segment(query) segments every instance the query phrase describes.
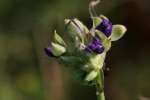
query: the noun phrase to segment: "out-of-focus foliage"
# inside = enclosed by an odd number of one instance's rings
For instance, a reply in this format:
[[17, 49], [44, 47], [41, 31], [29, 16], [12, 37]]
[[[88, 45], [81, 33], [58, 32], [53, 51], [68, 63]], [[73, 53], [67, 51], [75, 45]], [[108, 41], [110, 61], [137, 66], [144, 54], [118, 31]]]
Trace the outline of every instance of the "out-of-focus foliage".
[[[85, 23], [89, 27], [91, 27], [91, 21], [89, 17], [88, 10], [88, 4], [90, 0], [22, 0], [0, 0], [0, 100], [94, 100], [96, 99], [94, 87], [87, 87], [80, 84], [69, 76], [68, 72], [60, 66], [54, 61], [46, 56], [43, 51], [43, 48], [47, 46], [51, 38], [51, 34], [55, 28], [59, 29], [58, 33], [65, 37], [64, 25], [63, 22], [65, 18], [77, 17]], [[96, 8], [97, 13], [107, 15], [111, 21], [115, 24], [120, 23], [125, 25], [128, 29], [127, 34], [118, 42], [113, 42], [117, 44], [117, 45], [112, 46], [112, 49], [109, 54], [105, 66], [110, 68], [110, 72], [106, 72], [105, 83], [106, 89], [105, 87], [106, 96], [108, 100], [145, 100], [142, 98], [150, 98], [150, 80], [149, 76], [150, 70], [150, 51], [150, 33], [149, 35], [150, 27], [149, 23], [150, 19], [150, 5], [149, 7], [150, 1], [148, 0], [102, 0], [101, 4]]]

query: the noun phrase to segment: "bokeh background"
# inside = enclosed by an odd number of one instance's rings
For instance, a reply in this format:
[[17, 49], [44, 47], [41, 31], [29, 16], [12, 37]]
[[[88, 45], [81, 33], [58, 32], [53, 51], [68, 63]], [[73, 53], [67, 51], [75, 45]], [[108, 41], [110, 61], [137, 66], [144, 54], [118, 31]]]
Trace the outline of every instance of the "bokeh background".
[[[44, 53], [43, 48], [48, 46], [52, 33], [56, 28], [61, 35], [65, 34], [64, 29], [64, 19], [66, 18], [77, 17], [85, 23], [90, 28], [91, 21], [89, 17], [88, 6], [89, 0], [0, 0], [0, 100], [96, 100], [95, 88], [81, 85], [78, 81], [74, 80], [67, 69], [61, 66], [55, 61], [47, 57]], [[110, 68], [110, 72], [106, 72], [105, 83], [105, 92], [107, 100], [150, 100], [150, 78], [150, 9], [150, 0], [102, 0], [101, 4], [96, 7], [97, 14], [103, 14], [109, 17], [113, 23], [117, 24], [118, 23], [124, 24], [128, 28], [128, 32], [126, 34], [120, 41], [113, 43], [112, 48], [107, 57], [106, 67]]]

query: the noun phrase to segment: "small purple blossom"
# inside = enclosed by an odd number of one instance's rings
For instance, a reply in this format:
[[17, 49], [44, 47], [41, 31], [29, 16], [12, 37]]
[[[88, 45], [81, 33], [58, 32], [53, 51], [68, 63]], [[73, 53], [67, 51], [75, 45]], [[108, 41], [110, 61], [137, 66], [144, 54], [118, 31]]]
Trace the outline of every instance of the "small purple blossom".
[[104, 51], [104, 48], [99, 38], [98, 37], [94, 37], [92, 41], [88, 44], [85, 50], [90, 53], [94, 52], [100, 54]]
[[49, 47], [44, 49], [46, 54], [50, 57], [56, 57], [52, 52], [51, 48]]
[[102, 22], [95, 28], [101, 31], [108, 37], [111, 35], [112, 29], [112, 23], [107, 19], [103, 19]]

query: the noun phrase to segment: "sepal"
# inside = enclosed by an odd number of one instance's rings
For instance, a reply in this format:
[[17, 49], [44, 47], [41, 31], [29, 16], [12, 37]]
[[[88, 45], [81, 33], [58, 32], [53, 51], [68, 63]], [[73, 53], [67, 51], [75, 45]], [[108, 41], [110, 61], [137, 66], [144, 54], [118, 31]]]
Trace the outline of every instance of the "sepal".
[[127, 30], [127, 28], [125, 26], [121, 25], [113, 25], [113, 27], [111, 37], [111, 41], [116, 41], [123, 37], [123, 36]]
[[92, 17], [93, 25], [94, 30], [96, 27], [97, 26], [102, 22], [102, 19], [99, 17]]
[[66, 44], [62, 38], [59, 34], [58, 35], [55, 29], [54, 34], [54, 42], [64, 46], [66, 46]]
[[52, 47], [51, 45], [52, 53], [56, 56], [60, 56], [64, 53], [66, 52], [66, 48], [56, 43], [53, 42], [51, 43]]
[[104, 62], [106, 53], [104, 52], [101, 54], [90, 55], [89, 59], [89, 63], [92, 68], [93, 69], [97, 70], [102, 69]]
[[89, 73], [88, 74], [85, 79], [85, 81], [88, 81], [89, 82], [93, 80], [97, 77], [98, 74], [97, 71], [94, 70]]

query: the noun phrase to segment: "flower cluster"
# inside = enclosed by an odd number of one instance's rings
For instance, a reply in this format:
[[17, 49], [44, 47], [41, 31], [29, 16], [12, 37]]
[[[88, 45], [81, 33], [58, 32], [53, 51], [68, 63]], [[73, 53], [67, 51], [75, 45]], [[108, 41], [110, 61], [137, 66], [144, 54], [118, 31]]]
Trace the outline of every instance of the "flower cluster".
[[65, 36], [66, 34], [67, 39], [65, 42], [62, 37], [56, 33], [56, 31], [55, 30], [53, 41], [48, 48], [45, 48], [45, 52], [48, 56], [56, 59], [66, 66], [71, 66], [69, 67], [74, 69], [72, 71], [80, 78], [86, 82], [90, 82], [94, 80], [98, 75], [99, 70], [102, 70], [106, 54], [110, 48], [111, 46], [111, 42], [114, 41], [118, 40], [123, 36], [126, 31], [126, 28], [122, 25], [112, 25], [111, 21], [106, 17], [102, 15], [98, 16], [100, 17], [93, 17], [92, 19], [93, 23], [93, 27], [89, 30], [84, 24], [77, 19], [76, 18], [72, 19], [65, 19], [66, 31], [67, 29]]

